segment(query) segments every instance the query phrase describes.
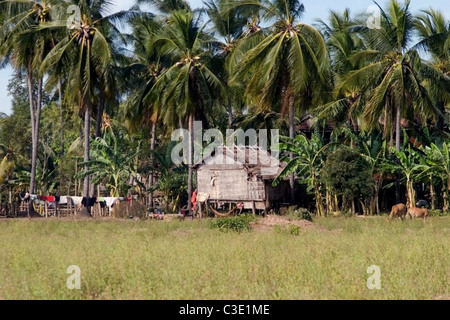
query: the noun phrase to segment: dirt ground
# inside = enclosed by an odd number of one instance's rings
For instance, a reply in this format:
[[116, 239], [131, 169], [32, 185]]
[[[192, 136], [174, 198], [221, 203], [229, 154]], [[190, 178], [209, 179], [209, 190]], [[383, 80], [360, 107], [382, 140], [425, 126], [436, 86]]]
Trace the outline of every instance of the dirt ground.
[[316, 225], [315, 223], [305, 220], [292, 220], [288, 218], [281, 216], [273, 215], [269, 215], [264, 218], [259, 219], [257, 222], [252, 222], [250, 225], [252, 230], [258, 232], [265, 232], [273, 230], [277, 227], [286, 228], [293, 226], [299, 227], [301, 231], [314, 229], [314, 230], [326, 232], [327, 231], [324, 227]]

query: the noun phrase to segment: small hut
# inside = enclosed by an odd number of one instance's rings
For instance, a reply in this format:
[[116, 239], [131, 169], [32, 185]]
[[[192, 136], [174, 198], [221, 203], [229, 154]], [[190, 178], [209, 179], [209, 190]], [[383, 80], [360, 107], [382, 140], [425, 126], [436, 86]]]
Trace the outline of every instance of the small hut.
[[197, 176], [198, 194], [206, 195], [208, 205], [213, 206], [216, 208], [229, 204], [229, 208], [234, 204], [239, 205], [245, 209], [251, 209], [254, 213], [258, 210], [269, 210], [277, 204], [286, 203], [290, 201], [290, 187], [288, 181], [283, 181], [277, 186], [273, 188], [272, 184], [275, 179], [281, 172], [285, 165], [267, 151], [258, 147], [237, 146], [231, 147], [222, 146], [216, 148], [214, 153], [203, 159], [203, 162], [197, 168]]

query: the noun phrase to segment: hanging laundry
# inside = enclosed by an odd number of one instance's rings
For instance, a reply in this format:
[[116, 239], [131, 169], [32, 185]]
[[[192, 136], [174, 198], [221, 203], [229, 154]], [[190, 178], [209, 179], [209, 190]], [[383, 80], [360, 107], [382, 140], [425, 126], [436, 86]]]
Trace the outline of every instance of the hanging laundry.
[[110, 211], [114, 210], [112, 209], [118, 199], [119, 198], [111, 197], [105, 197], [104, 199], [106, 203], [106, 205], [109, 209]]
[[95, 197], [84, 197], [82, 198], [82, 202], [81, 204], [86, 207], [93, 207], [95, 204], [97, 200], [97, 198]]
[[71, 197], [74, 205], [77, 206], [81, 206], [82, 204], [83, 197]]
[[68, 197], [66, 196], [60, 196], [59, 200], [59, 204], [61, 205], [68, 204]]

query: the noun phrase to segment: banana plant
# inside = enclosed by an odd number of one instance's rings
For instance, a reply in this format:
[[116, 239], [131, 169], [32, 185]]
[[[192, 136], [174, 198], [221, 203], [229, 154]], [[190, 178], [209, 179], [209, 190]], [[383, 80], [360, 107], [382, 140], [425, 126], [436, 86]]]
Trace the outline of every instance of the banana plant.
[[140, 146], [135, 149], [125, 148], [126, 142], [118, 138], [112, 129], [105, 132], [103, 137], [96, 138], [92, 143], [92, 160], [86, 163], [82, 163], [83, 166], [88, 166], [89, 170], [83, 171], [76, 176], [77, 179], [82, 179], [86, 176], [92, 176], [92, 184], [104, 183], [109, 190], [112, 197], [120, 197], [121, 187], [131, 176], [137, 182], [136, 171], [134, 166], [136, 157], [141, 153]]
[[[444, 203], [443, 210], [447, 212], [450, 208], [450, 143], [444, 142], [441, 149], [435, 144], [433, 143], [429, 146], [422, 148], [426, 156], [426, 166], [423, 175], [427, 175], [438, 178], [442, 181], [444, 187], [443, 190], [443, 197]], [[432, 189], [434, 187], [433, 180], [431, 182]]]
[[283, 141], [279, 146], [279, 150], [283, 152], [288, 152], [293, 154], [294, 158], [290, 161], [290, 155], [284, 156], [279, 160], [288, 163], [277, 178], [273, 182], [274, 186], [278, 185], [283, 179], [294, 173], [296, 173], [298, 177], [301, 177], [300, 184], [307, 184], [307, 191], [315, 195], [317, 214], [320, 216], [325, 216], [325, 211], [323, 205], [319, 175], [325, 159], [324, 151], [334, 144], [325, 145], [322, 139], [315, 135], [314, 134], [310, 140], [304, 135], [299, 135], [294, 138], [285, 137], [281, 137], [281, 141]]
[[[386, 171], [393, 173], [400, 173], [404, 178], [406, 184], [407, 194], [407, 206], [415, 207], [416, 202], [415, 198], [415, 194], [414, 183], [417, 181], [420, 174], [427, 169], [427, 165], [421, 164], [421, 157], [423, 157], [423, 153], [418, 149], [409, 145], [404, 149], [399, 151], [395, 148], [391, 146], [390, 151], [394, 158], [384, 161], [383, 166]], [[386, 186], [385, 188], [390, 186], [390, 185]]]

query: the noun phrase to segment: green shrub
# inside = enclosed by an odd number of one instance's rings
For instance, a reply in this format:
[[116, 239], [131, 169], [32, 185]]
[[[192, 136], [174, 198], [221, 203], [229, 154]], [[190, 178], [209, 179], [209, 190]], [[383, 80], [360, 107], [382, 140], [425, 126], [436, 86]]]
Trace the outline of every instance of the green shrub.
[[212, 220], [211, 224], [211, 228], [226, 232], [228, 231], [232, 231], [240, 233], [243, 232], [250, 231], [250, 222], [254, 221], [255, 217], [252, 215], [241, 215], [237, 217], [231, 217], [223, 218]]
[[450, 212], [444, 212], [444, 211], [439, 209], [433, 210], [429, 209], [429, 215], [433, 217], [433, 216], [435, 217], [442, 216], [440, 217], [445, 216], [450, 216]]
[[296, 236], [300, 235], [301, 230], [299, 226], [293, 225], [291, 225], [289, 229], [289, 233]]
[[294, 210], [290, 210], [285, 216], [293, 220], [307, 220], [312, 222], [312, 218], [311, 214], [307, 209], [303, 208], [301, 208]]

